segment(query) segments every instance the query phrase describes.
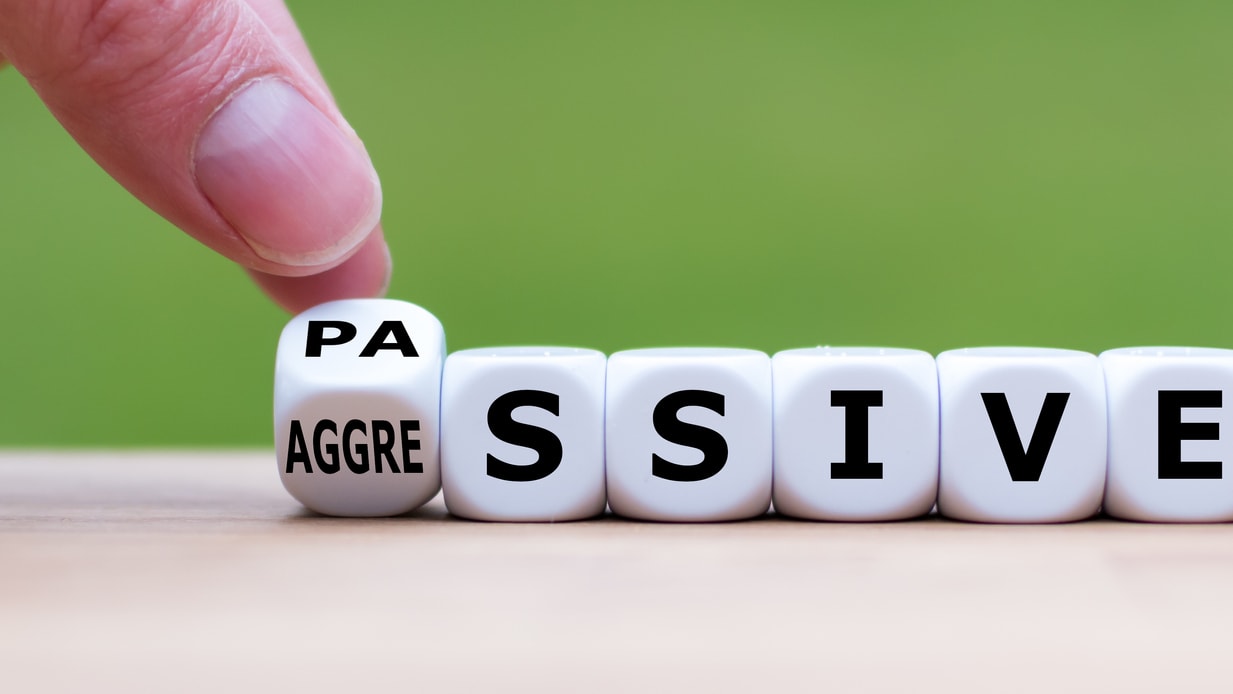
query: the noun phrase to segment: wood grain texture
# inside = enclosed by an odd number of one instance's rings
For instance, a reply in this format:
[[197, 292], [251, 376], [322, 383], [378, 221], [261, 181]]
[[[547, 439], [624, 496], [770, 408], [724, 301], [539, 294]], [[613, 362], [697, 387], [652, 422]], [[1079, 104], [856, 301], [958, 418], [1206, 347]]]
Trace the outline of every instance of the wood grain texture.
[[776, 519], [709, 525], [643, 524], [614, 519], [554, 525], [472, 523], [448, 517], [439, 498], [412, 516], [380, 520], [328, 519], [307, 514], [281, 489], [271, 453], [60, 453], [0, 453], [0, 691], [507, 691], [958, 691], [1227, 690], [1233, 633], [1233, 527], [1129, 524], [1105, 520], [1058, 526], [981, 526], [934, 519], [892, 524], [819, 524]]

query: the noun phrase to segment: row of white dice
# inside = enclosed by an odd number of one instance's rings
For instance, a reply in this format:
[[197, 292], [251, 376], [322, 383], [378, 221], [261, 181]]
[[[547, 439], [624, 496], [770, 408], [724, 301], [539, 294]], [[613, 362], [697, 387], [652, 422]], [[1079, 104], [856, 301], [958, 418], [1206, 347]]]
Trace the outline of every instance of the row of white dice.
[[1058, 522], [1087, 518], [1103, 507], [1115, 517], [1152, 521], [1233, 521], [1233, 484], [1221, 474], [1233, 440], [1220, 438], [1230, 416], [1221, 408], [1223, 390], [1233, 387], [1233, 350], [1170, 348], [1118, 349], [1099, 355], [1056, 349], [992, 348], [953, 350], [936, 357], [914, 349], [814, 348], [767, 354], [739, 349], [650, 349], [614, 353], [565, 348], [497, 348], [445, 353], [442, 325], [423, 309], [395, 300], [354, 300], [321, 305], [291, 320], [280, 339], [275, 378], [276, 446], [282, 481], [299, 502], [323, 514], [347, 516], [396, 515], [418, 508], [443, 488], [448, 511], [460, 517], [498, 521], [554, 521], [593, 517], [608, 507], [623, 517], [665, 521], [717, 521], [756, 517], [770, 508], [797, 518], [844, 521], [892, 520], [920, 516], [935, 506], [948, 517], [987, 522]]

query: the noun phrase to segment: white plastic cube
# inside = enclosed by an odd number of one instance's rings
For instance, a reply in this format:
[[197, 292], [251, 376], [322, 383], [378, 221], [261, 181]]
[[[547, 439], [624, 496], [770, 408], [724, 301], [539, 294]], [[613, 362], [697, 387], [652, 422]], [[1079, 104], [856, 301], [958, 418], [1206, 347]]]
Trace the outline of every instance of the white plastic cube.
[[937, 369], [931, 354], [917, 350], [870, 348], [813, 348], [782, 351], [773, 356], [774, 394], [774, 464], [773, 497], [775, 511], [798, 518], [839, 521], [872, 521], [910, 518], [928, 513], [935, 504], [938, 484], [939, 411]]
[[622, 351], [609, 357], [607, 377], [607, 478], [609, 507], [617, 514], [632, 518], [663, 521], [716, 521], [749, 518], [766, 513], [770, 503], [772, 478], [771, 360], [765, 353], [741, 349], [671, 348]]
[[1212, 522], [1233, 520], [1233, 448], [1233, 416], [1225, 406], [1224, 392], [1233, 392], [1233, 350], [1176, 347], [1120, 348], [1099, 355], [1105, 374], [1109, 416], [1108, 475], [1105, 500], [1105, 512], [1118, 518], [1157, 522]]
[[553, 347], [501, 347], [466, 350], [451, 354], [446, 360], [442, 386], [442, 479], [445, 502], [451, 514], [470, 519], [496, 521], [560, 521], [587, 518], [602, 513], [605, 507], [604, 452], [604, 388], [607, 362], [603, 353], [594, 350]]
[[443, 327], [435, 317], [418, 306], [396, 300], [364, 299], [331, 302], [314, 307], [293, 318], [282, 331], [276, 357], [274, 399], [275, 444], [281, 480], [293, 497], [315, 512], [337, 516], [388, 516], [410, 512], [432, 498], [439, 491], [440, 475], [438, 454], [440, 385], [445, 348]]
[[937, 356], [941, 409], [941, 457], [938, 507], [941, 513], [952, 518], [982, 522], [1039, 523], [1072, 521], [1090, 517], [1101, 508], [1106, 466], [1106, 404], [1102, 371], [1095, 355], [1079, 351], [1014, 347], [962, 349], [945, 352]]

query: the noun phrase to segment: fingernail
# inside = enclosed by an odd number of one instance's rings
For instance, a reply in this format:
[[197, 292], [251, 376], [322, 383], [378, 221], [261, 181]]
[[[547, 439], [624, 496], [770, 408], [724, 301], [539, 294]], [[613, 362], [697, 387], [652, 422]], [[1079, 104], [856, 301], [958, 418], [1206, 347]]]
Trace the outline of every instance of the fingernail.
[[275, 79], [262, 79], [245, 86], [213, 115], [200, 132], [194, 154], [195, 176], [201, 191], [262, 259], [296, 267], [325, 265], [346, 255], [367, 237], [380, 219], [381, 193], [376, 173], [361, 145], [346, 135], [288, 83]]

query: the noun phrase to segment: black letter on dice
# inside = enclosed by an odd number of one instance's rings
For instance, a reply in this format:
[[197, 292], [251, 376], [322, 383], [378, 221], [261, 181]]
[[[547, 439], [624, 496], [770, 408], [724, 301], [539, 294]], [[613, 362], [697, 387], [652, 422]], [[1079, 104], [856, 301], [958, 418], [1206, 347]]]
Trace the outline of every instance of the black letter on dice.
[[696, 448], [703, 452], [703, 461], [694, 465], [682, 465], [670, 462], [655, 454], [652, 457], [652, 475], [672, 481], [685, 482], [702, 481], [715, 475], [725, 466], [728, 455], [728, 446], [722, 435], [712, 429], [680, 421], [677, 415], [682, 408], [693, 406], [706, 408], [724, 416], [724, 396], [718, 393], [701, 390], [683, 390], [666, 395], [656, 406], [653, 413], [653, 421], [656, 432], [667, 441], [680, 445]]
[[882, 479], [882, 462], [869, 462], [869, 408], [883, 406], [883, 391], [831, 391], [831, 407], [845, 407], [845, 462], [831, 462], [831, 479]]
[[1222, 461], [1181, 461], [1181, 440], [1219, 440], [1219, 424], [1215, 422], [1181, 422], [1181, 408], [1218, 408], [1222, 406], [1222, 391], [1158, 391], [1158, 479], [1222, 479]]
[[1069, 398], [1069, 393], [1047, 393], [1037, 422], [1026, 450], [1022, 448], [1021, 438], [1014, 422], [1005, 393], [981, 393], [984, 404], [1012, 480], [1018, 482], [1038, 482]]
[[407, 473], [423, 473], [423, 463], [410, 461], [412, 451], [418, 451], [421, 447], [421, 441], [413, 435], [420, 430], [420, 420], [400, 420], [400, 436], [403, 449], [403, 471]]
[[[356, 336], [357, 330], [353, 324], [343, 321], [326, 321], [310, 320], [308, 325], [305, 357], [320, 357], [323, 345], [340, 345], [350, 341]], [[324, 334], [327, 327], [338, 331], [336, 335], [327, 339]]]
[[314, 430], [313, 441], [314, 454], [319, 468], [326, 474], [333, 474], [339, 472], [340, 466], [338, 459], [338, 447], [337, 443], [324, 445], [324, 450], [329, 458], [328, 462], [322, 455], [321, 439], [324, 432], [328, 431], [333, 434], [337, 435], [336, 425], [332, 420], [324, 419], [318, 422]]
[[[374, 357], [378, 350], [394, 349], [399, 351], [405, 357], [419, 357], [418, 353], [405, 326], [399, 321], [384, 321], [358, 356], [363, 357]], [[393, 337], [394, 341], [390, 343], [385, 342], [387, 337]]]
[[372, 438], [373, 462], [376, 473], [382, 473], [382, 459], [384, 458], [389, 465], [391, 472], [396, 473], [400, 472], [395, 462], [393, 451], [395, 443], [395, 434], [393, 425], [387, 421], [375, 419], [372, 423]]
[[293, 464], [298, 462], [304, 464], [306, 473], [312, 473], [311, 459], [308, 453], [307, 446], [299, 419], [292, 420], [290, 425], [289, 440], [286, 464], [286, 473], [291, 474], [293, 470]]
[[539, 453], [538, 461], [529, 465], [514, 465], [501, 460], [491, 454], [487, 454], [487, 475], [501, 480], [515, 482], [529, 482], [544, 479], [558, 469], [563, 457], [562, 444], [558, 437], [550, 431], [533, 425], [518, 422], [511, 419], [514, 409], [525, 406], [543, 409], [559, 417], [559, 395], [537, 390], [519, 390], [506, 393], [497, 398], [489, 408], [487, 418], [489, 429], [496, 438], [507, 443], [532, 449]]
[[361, 443], [354, 447], [354, 452], [358, 454], [359, 464], [353, 457], [353, 447], [351, 441], [352, 434], [357, 431], [363, 434], [367, 434], [365, 425], [362, 420], [352, 419], [347, 422], [343, 430], [342, 442], [344, 459], [348, 468], [355, 474], [367, 473], [370, 467], [367, 450], [367, 444]]

